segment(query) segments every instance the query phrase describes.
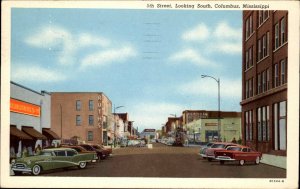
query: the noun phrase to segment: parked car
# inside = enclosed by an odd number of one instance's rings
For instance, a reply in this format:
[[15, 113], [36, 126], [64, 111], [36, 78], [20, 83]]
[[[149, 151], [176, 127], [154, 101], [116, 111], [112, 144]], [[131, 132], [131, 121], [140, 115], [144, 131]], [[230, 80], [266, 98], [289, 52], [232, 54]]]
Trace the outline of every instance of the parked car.
[[208, 143], [200, 147], [199, 154], [203, 159], [206, 159], [206, 149], [211, 147], [214, 143], [212, 142], [208, 142]]
[[254, 164], [259, 164], [261, 159], [262, 159], [262, 153], [251, 149], [251, 148], [246, 146], [242, 146], [238, 145], [240, 146], [233, 146], [229, 147], [225, 150], [221, 150], [215, 151], [215, 159], [220, 161], [220, 164], [224, 164], [226, 160], [227, 161], [238, 161], [240, 165], [244, 165], [246, 161], [251, 161], [256, 163]]
[[99, 160], [101, 160], [105, 159], [105, 154], [103, 153], [106, 153], [102, 151], [104, 150], [97, 149], [92, 146], [88, 144], [80, 144], [80, 146], [81, 146], [87, 150], [92, 152], [96, 152]]
[[15, 175], [19, 175], [24, 172], [28, 172], [34, 175], [39, 175], [43, 171], [61, 168], [64, 168], [77, 166], [82, 169], [86, 167], [87, 163], [96, 161], [97, 157], [95, 153], [89, 153], [79, 154], [76, 150], [69, 148], [48, 148], [50, 149], [45, 149], [41, 151], [41, 155], [20, 158], [12, 160], [12, 165], [11, 167]]
[[229, 146], [235, 146], [239, 145], [234, 143], [220, 142], [215, 142], [209, 149], [208, 147], [206, 151], [205, 152], [205, 156], [203, 157], [206, 157], [208, 161], [212, 161], [215, 157], [214, 151], [215, 152], [217, 150], [223, 150], [227, 148]]
[[102, 145], [94, 144], [96, 145], [90, 145], [97, 150], [103, 151], [102, 152], [105, 157], [105, 158], [111, 156], [112, 154], [112, 149], [110, 148], [106, 148]]
[[77, 145], [63, 145], [60, 147], [65, 148], [70, 148], [75, 150], [79, 153], [81, 154], [81, 153], [85, 154], [83, 153], [92, 153], [96, 154], [98, 160], [98, 157], [96, 152], [89, 151], [84, 148], [84, 147]]

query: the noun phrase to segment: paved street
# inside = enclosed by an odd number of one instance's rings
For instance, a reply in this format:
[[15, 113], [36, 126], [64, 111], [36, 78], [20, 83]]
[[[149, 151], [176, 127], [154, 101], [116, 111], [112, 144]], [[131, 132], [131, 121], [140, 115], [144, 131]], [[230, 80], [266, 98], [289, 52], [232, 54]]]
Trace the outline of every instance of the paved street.
[[286, 178], [286, 170], [263, 164], [255, 165], [251, 163], [241, 166], [237, 165], [237, 163], [228, 163], [224, 165], [220, 165], [219, 162], [209, 162], [200, 158], [198, 151], [199, 147], [171, 147], [160, 144], [154, 144], [152, 150], [145, 147], [139, 148], [135, 147], [131, 147], [115, 149], [113, 157], [109, 158], [98, 163], [91, 164], [85, 169], [71, 168], [67, 170], [54, 170], [42, 173], [40, 176], [72, 176], [95, 177], [167, 177], [198, 178]]

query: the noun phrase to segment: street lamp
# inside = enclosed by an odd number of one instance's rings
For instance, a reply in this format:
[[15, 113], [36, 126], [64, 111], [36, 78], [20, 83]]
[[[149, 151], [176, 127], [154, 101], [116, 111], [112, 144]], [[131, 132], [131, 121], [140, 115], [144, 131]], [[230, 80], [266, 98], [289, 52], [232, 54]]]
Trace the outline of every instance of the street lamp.
[[115, 113], [117, 109], [124, 107], [125, 106], [117, 106], [116, 108], [114, 104], [114, 147], [116, 147], [116, 114]]
[[205, 78], [208, 77], [213, 79], [217, 82], [218, 86], [218, 137], [219, 141], [221, 139], [220, 124], [220, 80], [219, 78], [217, 79], [214, 77], [207, 75], [201, 75], [201, 78]]

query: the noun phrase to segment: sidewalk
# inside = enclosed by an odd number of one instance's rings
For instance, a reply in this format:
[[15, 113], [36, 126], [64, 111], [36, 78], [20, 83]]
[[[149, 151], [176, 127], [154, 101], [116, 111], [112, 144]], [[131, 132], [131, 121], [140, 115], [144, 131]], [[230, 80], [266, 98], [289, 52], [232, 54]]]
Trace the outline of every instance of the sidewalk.
[[262, 157], [261, 163], [262, 163], [273, 166], [281, 168], [286, 169], [286, 157], [284, 156], [279, 156], [267, 154], [263, 154]]

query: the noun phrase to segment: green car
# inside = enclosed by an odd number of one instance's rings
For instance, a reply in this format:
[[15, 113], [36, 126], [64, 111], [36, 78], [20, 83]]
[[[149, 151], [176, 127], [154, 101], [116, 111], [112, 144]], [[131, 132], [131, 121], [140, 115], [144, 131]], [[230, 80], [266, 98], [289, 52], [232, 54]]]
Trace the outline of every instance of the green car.
[[76, 150], [69, 148], [52, 148], [50, 149], [45, 149], [41, 151], [41, 155], [19, 158], [12, 161], [12, 169], [15, 175], [19, 175], [24, 172], [29, 172], [35, 175], [39, 175], [43, 171], [54, 169], [71, 167], [76, 166], [82, 169], [85, 168], [88, 162], [96, 162], [97, 158], [97, 153], [89, 153], [79, 154]]

